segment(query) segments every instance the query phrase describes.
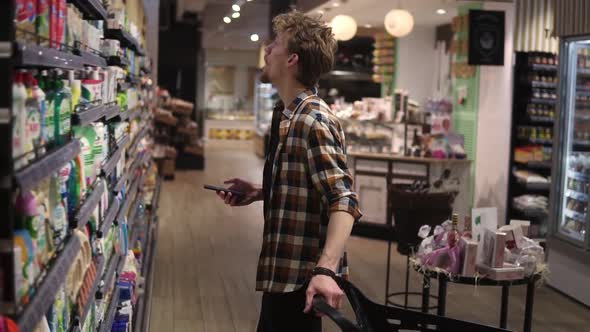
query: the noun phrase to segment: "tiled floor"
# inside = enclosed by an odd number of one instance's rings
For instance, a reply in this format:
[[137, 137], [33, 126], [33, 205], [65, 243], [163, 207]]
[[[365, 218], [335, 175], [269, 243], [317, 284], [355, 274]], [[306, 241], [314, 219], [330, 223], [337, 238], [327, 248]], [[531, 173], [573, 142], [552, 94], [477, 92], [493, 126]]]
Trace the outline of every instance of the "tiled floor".
[[[177, 171], [175, 181], [164, 182], [159, 213], [160, 228], [156, 254], [150, 331], [161, 332], [209, 331], [255, 331], [260, 305], [260, 295], [254, 291], [256, 265], [260, 247], [262, 228], [262, 204], [258, 203], [248, 207], [228, 208], [211, 192], [202, 189], [203, 183], [221, 184], [224, 179], [231, 177], [242, 177], [260, 183], [263, 161], [256, 157], [250, 144], [243, 142], [209, 142], [206, 151], [206, 171]], [[370, 298], [382, 304], [384, 297], [386, 249], [386, 242], [351, 237], [348, 246], [351, 280]], [[548, 288], [542, 286], [537, 289], [533, 320], [533, 331], [590, 331], [590, 309], [582, 306]], [[446, 315], [456, 318], [496, 325], [499, 321], [500, 289], [449, 284]], [[516, 331], [522, 331], [525, 294], [524, 285], [511, 288], [508, 327]], [[402, 290], [406, 260], [393, 251], [392, 283], [394, 288]], [[421, 279], [412, 271], [412, 288], [418, 289]], [[339, 331], [329, 322], [324, 322], [325, 331]], [[345, 308], [346, 315], [350, 317], [350, 308]], [[437, 286], [433, 281], [433, 294]]]

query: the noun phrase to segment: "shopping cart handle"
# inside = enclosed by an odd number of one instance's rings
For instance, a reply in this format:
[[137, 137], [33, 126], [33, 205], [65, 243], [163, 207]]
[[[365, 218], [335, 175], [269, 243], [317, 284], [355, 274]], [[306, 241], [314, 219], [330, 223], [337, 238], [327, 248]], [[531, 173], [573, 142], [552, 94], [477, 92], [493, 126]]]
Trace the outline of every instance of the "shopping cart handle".
[[357, 325], [346, 318], [337, 310], [325, 302], [324, 298], [317, 296], [314, 297], [312, 302], [314, 310], [319, 313], [323, 314], [327, 316], [338, 325], [339, 328], [344, 332], [362, 332]]

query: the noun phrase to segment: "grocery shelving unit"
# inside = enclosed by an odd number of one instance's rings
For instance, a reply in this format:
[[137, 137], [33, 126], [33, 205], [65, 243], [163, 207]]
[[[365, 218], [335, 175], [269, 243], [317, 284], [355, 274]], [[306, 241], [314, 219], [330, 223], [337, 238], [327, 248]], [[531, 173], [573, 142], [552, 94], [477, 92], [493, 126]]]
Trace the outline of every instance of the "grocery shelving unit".
[[[128, 134], [120, 139], [101, 165], [97, 179], [89, 188], [69, 222], [68, 234], [36, 281], [29, 300], [21, 303], [16, 294], [14, 237], [16, 217], [14, 203], [19, 193], [32, 189], [43, 180], [57, 172], [81, 152], [81, 142], [72, 136], [63, 144], [53, 148], [20, 169], [15, 168], [12, 150], [12, 129], [14, 120], [12, 114], [12, 73], [19, 68], [56, 68], [76, 70], [84, 70], [86, 66], [103, 67], [114, 63], [126, 67], [130, 65], [126, 58], [106, 58], [95, 52], [49, 48], [38, 44], [16, 41], [14, 24], [15, 0], [0, 1], [0, 80], [5, 88], [0, 90], [0, 206], [3, 216], [0, 226], [0, 272], [2, 279], [0, 298], [0, 315], [13, 318], [21, 332], [33, 331], [55, 301], [60, 286], [66, 282], [66, 277], [82, 248], [82, 244], [73, 231], [85, 228], [105, 192], [120, 193], [126, 191], [124, 200], [111, 199], [107, 210], [98, 222], [96, 233], [97, 238], [103, 238], [114, 225], [119, 225], [128, 219], [132, 239], [142, 238], [142, 250], [147, 255], [141, 258], [140, 269], [150, 282], [157, 235], [157, 219], [156, 210], [161, 181], [158, 181], [148, 215], [141, 212], [145, 167], [152, 163], [150, 151], [139, 149], [141, 140], [151, 132], [150, 105], [140, 106], [131, 110], [123, 110], [116, 103], [104, 104], [97, 102], [77, 109], [72, 115], [72, 125], [83, 126], [98, 122], [125, 121], [140, 120], [140, 131], [132, 139]], [[96, 269], [96, 276], [90, 284], [81, 308], [74, 302], [69, 331], [80, 331], [94, 303], [101, 284], [110, 285], [124, 270], [125, 257], [117, 251], [110, 255], [109, 262], [101, 254], [94, 256], [91, 263]], [[67, 0], [78, 7], [86, 20], [107, 20], [107, 12], [101, 0]], [[130, 48], [140, 55], [146, 55], [138, 41], [124, 30], [105, 30], [105, 38], [119, 39], [122, 45]], [[96, 331], [110, 331], [119, 305], [119, 293], [116, 285], [105, 313], [105, 317]], [[134, 316], [136, 321], [134, 330], [139, 332], [149, 316], [149, 287], [139, 305], [134, 307]], [[114, 181], [113, 175], [123, 155], [127, 157], [128, 168]], [[141, 84], [141, 78], [132, 75], [126, 79], [133, 85]], [[135, 249], [133, 240], [129, 249]], [[109, 180], [105, 186], [104, 178]]]
[[[514, 82], [512, 122], [512, 134], [510, 150], [509, 179], [506, 224], [512, 219], [521, 219], [530, 220], [532, 225], [539, 230], [539, 234], [530, 234], [536, 238], [545, 238], [548, 225], [548, 213], [539, 213], [539, 211], [524, 211], [516, 208], [513, 201], [515, 197], [527, 194], [549, 197], [550, 189], [550, 183], [525, 183], [517, 179], [513, 174], [513, 169], [526, 170], [550, 178], [552, 169], [550, 154], [541, 160], [532, 160], [525, 162], [519, 162], [515, 160], [515, 148], [529, 146], [541, 146], [548, 149], [553, 147], [552, 131], [554, 126], [557, 100], [555, 96], [557, 92], [557, 64], [551, 63], [539, 63], [538, 59], [556, 58], [554, 54], [542, 53], [517, 52], [514, 70]], [[534, 131], [535, 135], [523, 135], [527, 130]], [[545, 133], [551, 133], [550, 137]]]

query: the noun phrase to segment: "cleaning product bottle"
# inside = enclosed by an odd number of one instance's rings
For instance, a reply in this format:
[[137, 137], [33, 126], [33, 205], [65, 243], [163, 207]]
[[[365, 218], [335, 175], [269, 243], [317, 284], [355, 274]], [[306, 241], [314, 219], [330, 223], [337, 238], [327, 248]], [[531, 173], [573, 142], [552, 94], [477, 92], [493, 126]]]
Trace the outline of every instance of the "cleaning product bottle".
[[23, 83], [23, 73], [20, 72], [13, 76], [12, 98], [13, 96], [12, 105], [13, 126], [12, 145], [12, 155], [15, 162], [15, 168], [21, 168], [27, 163], [21, 158], [24, 152], [24, 137], [26, 118], [26, 89]]
[[[71, 91], [69, 87], [69, 82], [66, 80], [61, 80], [56, 80], [55, 105], [55, 116], [54, 123], [56, 124], [55, 133], [56, 140], [58, 145], [62, 145], [65, 143], [66, 137], [70, 132], [71, 128]], [[61, 71], [57, 70], [58, 75], [61, 75]]]
[[62, 106], [60, 110], [60, 120], [61, 126], [60, 131], [60, 135], [64, 140], [70, 134], [71, 130], [71, 114], [73, 113], [72, 96], [72, 92], [70, 87], [69, 80], [62, 80], [62, 94], [63, 92]]
[[39, 85], [40, 89], [44, 92], [45, 96], [45, 104], [46, 106], [45, 115], [42, 119], [43, 125], [43, 129], [41, 130], [41, 134], [42, 140], [46, 146], [52, 146], [54, 142], [55, 136], [55, 106], [54, 99], [55, 95], [52, 80], [49, 78], [47, 70], [43, 70], [39, 81]]
[[47, 110], [46, 100], [46, 96], [43, 90], [41, 89], [37, 80], [33, 79], [32, 95], [34, 99], [36, 99], [39, 109], [39, 120], [37, 128], [30, 129], [33, 131], [34, 138], [33, 142], [36, 153], [37, 152], [41, 155], [45, 153], [44, 149], [45, 143], [45, 136], [44, 132], [45, 122], [45, 118]]
[[28, 161], [32, 161], [35, 157], [38, 146], [39, 148], [41, 113], [40, 106], [37, 94], [39, 89], [36, 81], [33, 77], [31, 73], [26, 73], [26, 85], [27, 94], [26, 105], [27, 111], [24, 149]]
[[71, 100], [72, 108], [72, 113], [76, 112], [77, 107], [79, 104], [82, 91], [81, 84], [81, 80], [76, 80], [74, 75], [74, 71], [72, 70], [71, 69], [68, 73], [69, 86], [70, 86], [72, 96]]

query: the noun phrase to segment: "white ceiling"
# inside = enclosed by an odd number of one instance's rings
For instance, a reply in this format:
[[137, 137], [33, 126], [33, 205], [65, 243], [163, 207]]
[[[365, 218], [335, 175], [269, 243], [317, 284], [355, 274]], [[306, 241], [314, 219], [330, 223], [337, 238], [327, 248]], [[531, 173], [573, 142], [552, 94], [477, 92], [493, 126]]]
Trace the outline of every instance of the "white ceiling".
[[[234, 50], [258, 50], [261, 42], [268, 38], [267, 34], [269, 18], [269, 0], [253, 0], [248, 2], [245, 0], [178, 0], [178, 17], [182, 16], [182, 13], [186, 11], [194, 11], [199, 12], [202, 22], [202, 44], [203, 48]], [[240, 17], [233, 20], [229, 25], [223, 22], [223, 16], [231, 16], [232, 10], [232, 4], [241, 4]], [[250, 41], [250, 36], [255, 33], [259, 35], [260, 41], [257, 43]]]
[[[392, 9], [404, 9], [409, 11], [414, 17], [415, 25], [426, 26], [433, 26], [450, 23], [452, 19], [457, 13], [457, 7], [470, 1], [441, 0], [355, 0], [330, 0], [308, 12], [311, 13], [318, 13], [323, 12], [323, 16], [328, 23], [335, 16], [340, 14], [352, 16], [360, 27], [369, 24], [376, 28], [383, 27], [384, 16]], [[435, 12], [440, 8], [444, 9], [448, 12], [442, 16]], [[334, 3], [339, 3], [338, 7], [333, 6]]]

